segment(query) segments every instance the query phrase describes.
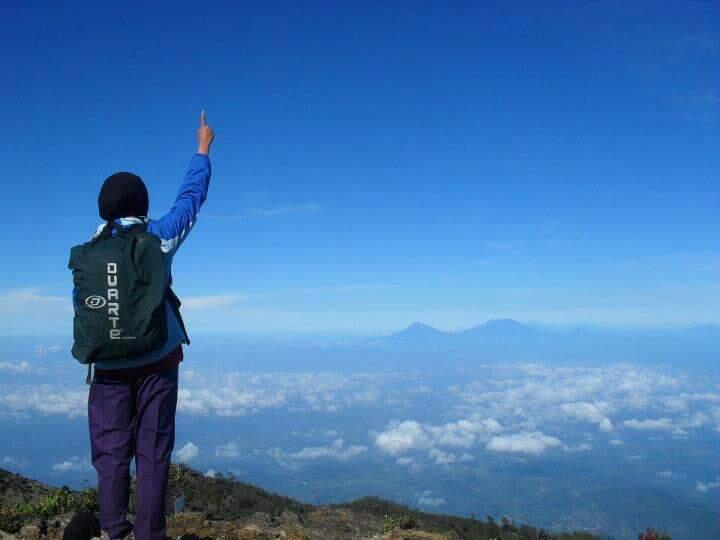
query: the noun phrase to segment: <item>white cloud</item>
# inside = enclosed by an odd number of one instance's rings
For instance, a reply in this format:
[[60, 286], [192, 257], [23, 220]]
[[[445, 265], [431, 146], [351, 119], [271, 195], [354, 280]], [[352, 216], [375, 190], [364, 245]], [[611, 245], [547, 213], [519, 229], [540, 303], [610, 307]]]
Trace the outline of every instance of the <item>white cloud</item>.
[[61, 331], [66, 333], [71, 331], [73, 309], [71, 295], [63, 296], [46, 295], [42, 288], [21, 288], [7, 291], [0, 295], [0, 322], [5, 334], [39, 335], [46, 336], [50, 332], [56, 332]]
[[700, 481], [696, 481], [696, 490], [704, 493], [709, 491], [720, 488], [720, 477], [714, 481], [704, 482]]
[[427, 450], [427, 455], [436, 465], [451, 465], [471, 461], [474, 457], [466, 451], [460, 455], [441, 448], [469, 448], [476, 445], [478, 441], [487, 440], [491, 435], [502, 431], [502, 426], [492, 418], [481, 418], [474, 415], [469, 418], [439, 425], [423, 424], [413, 420], [390, 422], [385, 431], [375, 434], [374, 441], [376, 446], [382, 451], [398, 458], [396, 462], [402, 465], [416, 465], [416, 460], [409, 458], [403, 459], [405, 454], [414, 451], [422, 451]]
[[0, 314], [20, 314], [25, 315], [37, 313], [41, 313], [48, 310], [54, 311], [60, 309], [67, 311], [71, 311], [71, 299], [67, 297], [44, 295], [41, 288], [23, 288], [10, 290], [0, 295]]
[[343, 439], [337, 439], [329, 446], [306, 447], [298, 452], [287, 454], [291, 459], [302, 460], [311, 460], [327, 458], [343, 461], [367, 452], [367, 447], [354, 445], [345, 448]]
[[36, 386], [26, 385], [14, 385], [4, 387], [0, 386], [0, 416], [5, 415], [13, 416], [24, 415], [31, 413], [38, 413], [44, 415], [62, 415], [72, 418], [87, 415], [87, 389], [77, 390], [71, 390], [53, 385], [40, 385]]
[[218, 476], [218, 472], [212, 468], [207, 470], [204, 476], [210, 478], [214, 478]]
[[[676, 437], [687, 437], [691, 431], [708, 426], [720, 431], [720, 409], [715, 405], [720, 402], [717, 392], [709, 391], [707, 379], [693, 378], [678, 370], [668, 373], [661, 369], [624, 365], [613, 365], [600, 367], [551, 367], [536, 364], [483, 366], [483, 379], [462, 384], [453, 384], [447, 388], [450, 408], [461, 419], [437, 425], [424, 423], [418, 419], [390, 422], [383, 431], [373, 434], [375, 445], [379, 450], [395, 457], [399, 465], [418, 465], [418, 452], [424, 452], [431, 463], [446, 465], [459, 462], [453, 449], [468, 449], [481, 445], [490, 451], [523, 453], [537, 455], [555, 447], [571, 452], [591, 451], [591, 440], [565, 445], [556, 437], [544, 435], [550, 429], [559, 434], [568, 430], [567, 420], [576, 420], [595, 424], [601, 432], [612, 433], [617, 430], [611, 418], [616, 415], [629, 420], [619, 422], [624, 429], [666, 430]], [[650, 421], [634, 418], [639, 413], [661, 410], [669, 404], [680, 414]], [[688, 407], [666, 400], [668, 394], [679, 396]], [[623, 446], [622, 439], [615, 437], [607, 442], [612, 446]]]
[[573, 446], [568, 445], [564, 445], [563, 448], [566, 452], [583, 452], [592, 450], [592, 446], [588, 443], [581, 443], [581, 444]]
[[479, 435], [498, 433], [502, 431], [502, 427], [494, 418], [486, 418], [481, 420], [475, 419], [463, 419], [453, 423], [447, 423], [440, 426], [428, 426], [427, 429], [432, 436], [436, 444], [446, 446], [452, 446], [468, 448], [474, 445]]
[[681, 397], [669, 397], [664, 400], [664, 404], [667, 409], [672, 412], [684, 412], [688, 410], [689, 405], [688, 400]]
[[383, 451], [392, 455], [398, 456], [411, 450], [420, 450], [429, 449], [439, 446], [469, 448], [476, 444], [479, 439], [502, 431], [502, 426], [493, 418], [481, 418], [475, 416], [440, 425], [421, 424], [413, 420], [408, 420], [401, 422], [391, 422], [384, 431], [375, 436], [375, 445]]
[[300, 469], [300, 465], [295, 461], [289, 458], [287, 454], [279, 447], [274, 447], [267, 450], [268, 455], [275, 459], [280, 465], [284, 467], [292, 470], [296, 470]]
[[431, 448], [428, 453], [428, 456], [438, 465], [452, 465], [458, 463], [465, 463], [473, 460], [473, 456], [467, 453], [457, 456], [453, 453], [443, 451], [437, 448]]
[[240, 449], [237, 441], [230, 441], [226, 443], [217, 447], [215, 453], [215, 457], [230, 458], [237, 458], [240, 454]]
[[[417, 376], [409, 374], [361, 373], [351, 375], [332, 373], [244, 373], [194, 369], [183, 377], [183, 384], [178, 393], [178, 413], [187, 415], [233, 417], [256, 414], [262, 411], [283, 408], [291, 412], [318, 412], [335, 413], [353, 407], [377, 407], [406, 399], [396, 384], [408, 380], [413, 382]], [[53, 380], [51, 384], [0, 384], [0, 417], [35, 413], [64, 415], [70, 417], [85, 416], [87, 412], [87, 387], [79, 384], [62, 385]], [[4, 368], [26, 370], [25, 365]], [[84, 375], [78, 374], [78, 381]]]
[[53, 470], [58, 473], [77, 472], [83, 472], [92, 470], [92, 466], [87, 458], [83, 459], [77, 456], [74, 456], [69, 459], [53, 465]]
[[561, 405], [562, 411], [568, 416], [582, 421], [586, 421], [597, 424], [600, 430], [605, 432], [609, 432], [613, 430], [613, 426], [611, 421], [602, 411], [602, 405], [597, 404], [584, 401], [577, 401], [579, 402], [565, 403]]
[[[687, 439], [689, 436], [688, 430], [699, 428], [706, 423], [707, 417], [702, 413], [691, 418], [687, 417], [681, 418], [674, 420], [666, 418], [641, 420], [633, 419], [624, 422], [625, 427], [638, 430], [649, 431], [670, 432], [674, 439]], [[662, 436], [658, 435], [648, 436], [648, 440], [662, 440]]]
[[[590, 422], [601, 431], [616, 435], [607, 444], [620, 447], [622, 430], [640, 430], [661, 436], [690, 437], [695, 429], [720, 430], [720, 394], [716, 380], [698, 379], [677, 369], [670, 373], [659, 369], [633, 366], [573, 367], [553, 368], [541, 365], [483, 366], [483, 377], [474, 381], [465, 373], [461, 383], [446, 388], [446, 393], [435, 383], [428, 391], [447, 402], [443, 422], [429, 423], [410, 415], [428, 392], [419, 393], [415, 390], [427, 383], [429, 375], [414, 373], [261, 373], [222, 371], [199, 364], [192, 372], [185, 372], [177, 408], [181, 415], [234, 417], [284, 409], [288, 414], [321, 413], [337, 414], [350, 408], [375, 408], [391, 406], [410, 413], [370, 434], [372, 444], [400, 465], [416, 469], [427, 466], [458, 466], [486, 450], [512, 452], [509, 438], [524, 433], [569, 433], [559, 436], [566, 444], [557, 447], [569, 452], [585, 451], [601, 442], [578, 438], [572, 428], [588, 431], [574, 421]], [[79, 377], [70, 384], [0, 384], [0, 417], [23, 417], [34, 414], [76, 417], [85, 415], [87, 410], [87, 391]], [[290, 464], [298, 464], [332, 450], [331, 446], [304, 447], [295, 457], [279, 449], [278, 457]], [[209, 451], [217, 457], [232, 459], [240, 455], [242, 446], [231, 440]], [[316, 429], [311, 436], [314, 445], [339, 440], [337, 430]]]
[[390, 402], [392, 396], [388, 393], [383, 399], [384, 388], [394, 382], [410, 376], [401, 374], [363, 373], [348, 375], [333, 373], [246, 373], [233, 372], [213, 373], [196, 370], [179, 391], [178, 400], [178, 410], [183, 413], [196, 415], [239, 416], [254, 414], [267, 409], [285, 408], [291, 412], [327, 412], [334, 413], [350, 407], [361, 407], [381, 405]]
[[534, 455], [540, 455], [550, 448], [563, 446], [561, 441], [554, 437], [546, 435], [538, 431], [533, 432], [522, 432], [510, 435], [493, 436], [486, 445], [486, 449], [496, 452], [519, 453]]
[[557, 420], [558, 414], [594, 422], [606, 430], [611, 424], [608, 417], [611, 413], [624, 409], [634, 410], [648, 408], [656, 400], [647, 389], [651, 387], [653, 392], [662, 395], [683, 386], [685, 381], [675, 376], [669, 376], [659, 371], [623, 365], [617, 365], [600, 368], [586, 367], [551, 367], [534, 364], [515, 366], [499, 366], [489, 370], [487, 378], [451, 388], [451, 392], [470, 409], [481, 409], [501, 422], [508, 416], [521, 416], [538, 423]]
[[8, 371], [12, 373], [20, 374], [31, 373], [33, 370], [32, 366], [26, 361], [22, 361], [18, 363], [0, 362], [0, 371]]
[[203, 387], [195, 381], [197, 388], [187, 387], [179, 390], [178, 397], [178, 410], [184, 413], [206, 415], [213, 413], [219, 416], [234, 417], [241, 416], [269, 408], [275, 408], [288, 404], [282, 391], [275, 391], [271, 388], [257, 388], [239, 387], [232, 382], [232, 377], [228, 376], [225, 380], [225, 387]]
[[431, 459], [438, 465], [450, 465], [456, 463], [456, 456], [452, 453], [448, 453], [441, 450], [437, 448], [431, 448], [428, 454]]
[[445, 500], [439, 497], [434, 496], [434, 491], [427, 490], [416, 494], [417, 498], [417, 504], [420, 506], [424, 506], [435, 507], [440, 506], [446, 504]]
[[692, 416], [688, 416], [684, 417], [679, 420], [679, 424], [682, 428], [689, 429], [699, 428], [710, 422], [709, 416], [702, 412], [695, 412]]
[[276, 460], [282, 466], [292, 470], [296, 470], [300, 468], [300, 463], [304, 461], [326, 459], [344, 461], [367, 452], [367, 446], [351, 445], [346, 448], [343, 439], [338, 439], [328, 446], [306, 447], [296, 452], [287, 452], [278, 447], [275, 447], [268, 450], [268, 454]]
[[40, 345], [36, 345], [34, 350], [35, 354], [38, 358], [44, 358], [48, 356], [56, 353], [62, 350], [62, 346], [57, 344], [46, 346]]
[[191, 442], [187, 442], [181, 449], [174, 451], [176, 461], [180, 463], [188, 463], [199, 455], [199, 449], [196, 445]]
[[398, 456], [410, 450], [417, 449], [425, 449], [431, 447], [431, 442], [422, 425], [416, 421], [412, 420], [407, 420], [399, 423], [391, 423], [386, 431], [379, 433], [375, 438], [375, 445], [382, 450], [394, 456]]
[[242, 295], [232, 294], [226, 295], [192, 296], [183, 298], [183, 308], [189, 310], [213, 309], [222, 307], [226, 307], [237, 303], [246, 300], [246, 297]]
[[15, 470], [20, 469], [24, 469], [28, 464], [27, 460], [20, 459], [10, 456], [3, 456], [0, 460], [0, 465], [1, 467]]
[[[483, 366], [484, 378], [448, 387], [454, 410], [459, 415], [472, 413], [494, 418], [503, 426], [505, 432], [561, 430], [568, 431], [567, 420], [575, 420], [594, 423], [603, 433], [614, 433], [618, 426], [627, 429], [638, 429], [666, 431], [675, 437], [689, 437], [693, 431], [708, 427], [720, 431], [720, 396], [707, 378], [697, 377], [681, 371], [621, 364], [598, 367], [553, 367], [535, 364]], [[643, 420], [644, 415], [657, 415], [663, 418], [649, 421]], [[626, 420], [611, 421], [616, 416]]]
[[657, 419], [643, 419], [645, 420], [632, 419], [624, 421], [624, 426], [631, 429], [642, 430], [669, 431], [674, 431], [677, 429], [671, 418], [661, 418]]

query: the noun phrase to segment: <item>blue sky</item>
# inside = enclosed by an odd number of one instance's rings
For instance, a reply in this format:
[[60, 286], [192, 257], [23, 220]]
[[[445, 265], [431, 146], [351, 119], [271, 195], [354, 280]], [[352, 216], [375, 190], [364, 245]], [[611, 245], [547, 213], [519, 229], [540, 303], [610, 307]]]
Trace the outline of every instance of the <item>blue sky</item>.
[[587, 322], [612, 326], [679, 326], [720, 321], [718, 276], [720, 68], [720, 9], [712, 2], [529, 2], [337, 2], [201, 5], [177, 2], [153, 10], [138, 2], [119, 5], [37, 3], [1, 6], [3, 22], [0, 102], [5, 226], [0, 232], [6, 262], [0, 274], [0, 320], [4, 333], [67, 331], [71, 278], [66, 266], [69, 246], [85, 240], [98, 223], [96, 199], [101, 180], [116, 170], [134, 170], [149, 184], [152, 216], [168, 209], [194, 147], [197, 116], [204, 107], [217, 136], [212, 155], [215, 176], [197, 228], [175, 260], [175, 282], [193, 329], [247, 333], [380, 333], [420, 320], [447, 329], [468, 327], [497, 316], [559, 324]]

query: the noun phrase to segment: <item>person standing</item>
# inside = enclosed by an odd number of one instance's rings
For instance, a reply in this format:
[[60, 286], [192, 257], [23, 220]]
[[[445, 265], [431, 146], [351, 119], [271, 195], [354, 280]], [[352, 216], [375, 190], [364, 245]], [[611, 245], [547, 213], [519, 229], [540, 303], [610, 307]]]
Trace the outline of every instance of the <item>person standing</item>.
[[[105, 538], [110, 540], [128, 538], [132, 533], [137, 540], [164, 540], [166, 536], [165, 498], [174, 444], [179, 365], [183, 358], [183, 344], [190, 344], [179, 310], [180, 302], [171, 290], [173, 258], [196, 223], [199, 212], [207, 196], [211, 172], [209, 153], [214, 137], [203, 110], [197, 135], [198, 151], [192, 158], [172, 208], [159, 219], [148, 219], [149, 201], [147, 188], [139, 176], [126, 172], [114, 173], [103, 182], [98, 199], [99, 214], [104, 221], [90, 242], [72, 249], [70, 262], [75, 284], [73, 299], [75, 309], [73, 354], [82, 362], [96, 367], [89, 389], [88, 409], [92, 464], [97, 471], [100, 502], [99, 522]], [[134, 457], [136, 464], [138, 506], [133, 524], [127, 518], [130, 490], [130, 463]]]

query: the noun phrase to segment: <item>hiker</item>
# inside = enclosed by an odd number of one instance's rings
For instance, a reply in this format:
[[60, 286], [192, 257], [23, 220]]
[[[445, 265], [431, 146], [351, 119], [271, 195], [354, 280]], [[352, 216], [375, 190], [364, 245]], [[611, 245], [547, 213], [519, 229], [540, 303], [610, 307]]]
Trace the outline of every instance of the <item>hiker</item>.
[[[72, 248], [69, 266], [73, 271], [74, 282], [73, 301], [75, 310], [73, 355], [88, 366], [95, 365], [89, 393], [88, 408], [92, 463], [97, 471], [100, 502], [99, 522], [105, 539], [121, 539], [133, 534], [137, 540], [166, 539], [165, 498], [175, 436], [175, 418], [178, 387], [178, 367], [183, 358], [182, 344], [190, 344], [179, 311], [180, 302], [171, 290], [171, 265], [174, 255], [195, 224], [200, 209], [206, 199], [211, 172], [208, 154], [214, 137], [203, 110], [197, 135], [198, 151], [192, 158], [174, 205], [168, 213], [156, 220], [147, 218], [149, 203], [147, 187], [139, 176], [125, 172], [114, 173], [103, 182], [98, 199], [99, 214], [104, 221], [90, 242]], [[127, 520], [130, 489], [130, 462], [135, 457], [138, 501], [134, 525]]]

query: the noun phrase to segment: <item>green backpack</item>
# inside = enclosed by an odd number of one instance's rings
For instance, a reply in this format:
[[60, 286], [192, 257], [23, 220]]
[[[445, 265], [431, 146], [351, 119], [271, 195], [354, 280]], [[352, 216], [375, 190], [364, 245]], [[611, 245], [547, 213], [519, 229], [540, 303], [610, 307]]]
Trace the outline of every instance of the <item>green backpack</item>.
[[68, 267], [72, 270], [74, 283], [74, 343], [72, 349], [73, 356], [83, 364], [90, 364], [96, 361], [131, 358], [139, 356], [162, 347], [167, 341], [167, 318], [164, 300], [168, 297], [182, 327], [182, 320], [179, 316], [179, 301], [166, 282], [165, 262], [159, 237], [147, 232], [145, 223], [126, 229], [111, 222], [92, 241], [72, 247]]

